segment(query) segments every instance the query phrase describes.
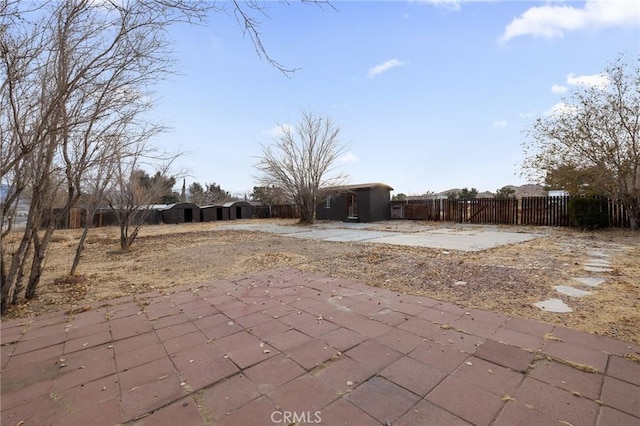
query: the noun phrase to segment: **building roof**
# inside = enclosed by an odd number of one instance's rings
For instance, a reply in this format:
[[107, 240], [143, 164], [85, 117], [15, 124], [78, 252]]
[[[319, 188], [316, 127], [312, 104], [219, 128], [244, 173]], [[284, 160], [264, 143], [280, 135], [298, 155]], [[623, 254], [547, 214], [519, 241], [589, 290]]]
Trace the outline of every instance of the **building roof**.
[[232, 201], [223, 204], [223, 207], [244, 206], [250, 206], [250, 203], [245, 201]]
[[142, 206], [142, 208], [147, 208], [150, 210], [164, 210], [169, 208], [173, 206], [175, 204], [151, 204], [147, 206]]
[[169, 210], [175, 208], [191, 208], [198, 207], [196, 204], [188, 202], [178, 202], [180, 203], [176, 203], [165, 205], [151, 205], [151, 209], [164, 210]]
[[352, 190], [373, 189], [379, 187], [385, 188], [391, 191], [393, 191], [392, 187], [388, 185], [383, 183], [378, 182], [376, 183], [370, 183], [356, 184], [344, 185], [332, 188], [338, 190]]

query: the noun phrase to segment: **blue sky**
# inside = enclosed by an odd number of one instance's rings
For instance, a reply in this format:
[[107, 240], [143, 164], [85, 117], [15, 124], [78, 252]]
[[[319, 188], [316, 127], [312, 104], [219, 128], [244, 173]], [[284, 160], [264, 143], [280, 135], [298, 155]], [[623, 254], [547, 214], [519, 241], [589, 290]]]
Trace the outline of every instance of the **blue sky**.
[[175, 28], [172, 33], [178, 73], [158, 86], [159, 105], [154, 114], [173, 129], [156, 140], [161, 147], [186, 151], [175, 167], [188, 170], [187, 182], [215, 182], [232, 193], [252, 192], [257, 172], [254, 167], [262, 145], [273, 141], [278, 124], [296, 123], [302, 109], [330, 117], [341, 129], [341, 140], [349, 150], [337, 168], [349, 176], [349, 183], [383, 182], [393, 186], [396, 193], [417, 194], [463, 186], [493, 191], [505, 185], [526, 183], [520, 174], [524, 133], [537, 117], [547, 114], [580, 84], [602, 84], [601, 70], [621, 52], [632, 58], [640, 52], [640, 2], [626, 0], [553, 2], [435, 0], [431, 1], [334, 1], [335, 9], [297, 3], [264, 2], [270, 17], [260, 17], [262, 40], [271, 57], [286, 66], [300, 69], [287, 77], [261, 59], [232, 16], [212, 13], [208, 26]]

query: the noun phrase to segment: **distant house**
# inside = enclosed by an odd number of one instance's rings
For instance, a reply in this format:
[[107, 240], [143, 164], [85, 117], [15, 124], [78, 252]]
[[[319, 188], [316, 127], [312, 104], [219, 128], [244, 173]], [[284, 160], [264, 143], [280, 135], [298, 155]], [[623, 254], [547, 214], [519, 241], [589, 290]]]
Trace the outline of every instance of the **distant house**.
[[561, 197], [568, 196], [570, 195], [568, 191], [564, 190], [548, 190], [547, 192], [547, 196], [550, 197]]
[[185, 203], [181, 203], [171, 204], [160, 210], [160, 214], [163, 222], [167, 224], [188, 223], [201, 221], [200, 209], [196, 204], [183, 202]]
[[329, 194], [316, 207], [316, 219], [321, 220], [351, 221], [358, 222], [371, 222], [391, 219], [390, 192], [394, 189], [383, 183], [365, 183], [367, 184], [347, 185], [333, 188]]

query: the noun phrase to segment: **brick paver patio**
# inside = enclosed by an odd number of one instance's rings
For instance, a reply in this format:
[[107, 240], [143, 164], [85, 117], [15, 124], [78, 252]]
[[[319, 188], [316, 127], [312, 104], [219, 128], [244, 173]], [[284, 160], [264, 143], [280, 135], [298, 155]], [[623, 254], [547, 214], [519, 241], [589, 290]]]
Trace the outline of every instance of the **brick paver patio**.
[[234, 279], [172, 289], [169, 294], [152, 293], [96, 303], [82, 313], [61, 313], [1, 322], [1, 425], [236, 425], [311, 424], [339, 425], [537, 425], [546, 424], [597, 425], [640, 425], [640, 367], [638, 346], [561, 327], [458, 306], [426, 298], [409, 296], [349, 281], [304, 273], [294, 269], [279, 269]]

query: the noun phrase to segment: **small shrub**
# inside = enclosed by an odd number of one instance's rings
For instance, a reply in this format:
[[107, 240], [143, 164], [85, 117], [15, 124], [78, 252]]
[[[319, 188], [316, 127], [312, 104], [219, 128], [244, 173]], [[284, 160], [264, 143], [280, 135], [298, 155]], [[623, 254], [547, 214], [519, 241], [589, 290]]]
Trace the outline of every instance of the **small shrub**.
[[568, 211], [570, 219], [574, 226], [580, 227], [584, 229], [590, 229], [605, 228], [609, 225], [608, 221], [607, 200], [603, 198], [589, 197], [578, 197], [576, 198], [570, 198], [568, 205]]

